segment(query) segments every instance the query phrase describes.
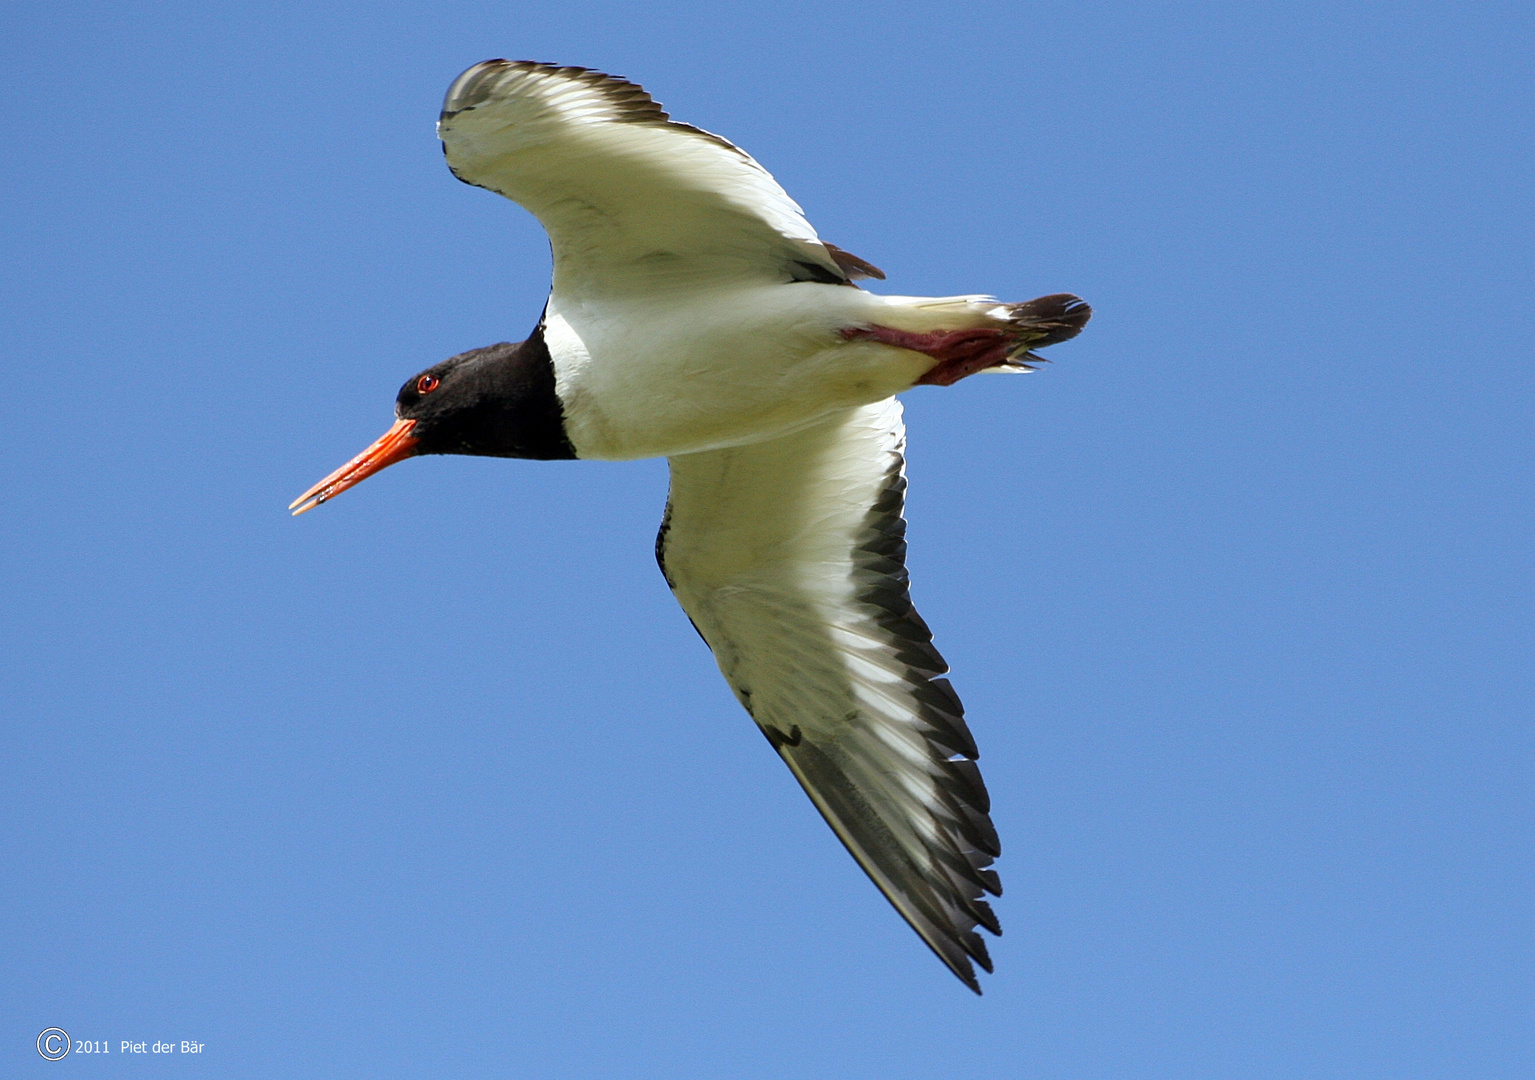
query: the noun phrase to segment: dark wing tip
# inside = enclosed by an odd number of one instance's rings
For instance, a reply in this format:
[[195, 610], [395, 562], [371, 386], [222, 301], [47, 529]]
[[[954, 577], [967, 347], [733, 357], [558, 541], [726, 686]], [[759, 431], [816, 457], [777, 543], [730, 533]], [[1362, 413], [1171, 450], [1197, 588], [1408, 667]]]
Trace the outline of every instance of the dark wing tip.
[[445, 96], [441, 114], [445, 118], [480, 104], [487, 100], [493, 90], [496, 78], [514, 63], [504, 59], [494, 58], [474, 65], [459, 75], [450, 86]]
[[442, 117], [446, 118], [482, 104], [491, 97], [503, 77], [512, 74], [537, 74], [581, 82], [597, 90], [618, 112], [618, 119], [629, 122], [669, 122], [668, 114], [640, 85], [620, 77], [584, 67], [555, 65], [536, 61], [511, 61], [497, 58], [480, 62], [459, 75], [450, 86], [444, 100]]
[[745, 154], [727, 139], [689, 124], [673, 121], [664, 109], [641, 85], [620, 77], [585, 67], [556, 65], [535, 61], [510, 61], [503, 59], [490, 59], [475, 65], [464, 72], [452, 83], [445, 97], [440, 119], [445, 120], [484, 103], [494, 94], [501, 79], [507, 75], [532, 73], [577, 81], [599, 92], [613, 110], [612, 119], [618, 122], [657, 125], [703, 138], [739, 155]]

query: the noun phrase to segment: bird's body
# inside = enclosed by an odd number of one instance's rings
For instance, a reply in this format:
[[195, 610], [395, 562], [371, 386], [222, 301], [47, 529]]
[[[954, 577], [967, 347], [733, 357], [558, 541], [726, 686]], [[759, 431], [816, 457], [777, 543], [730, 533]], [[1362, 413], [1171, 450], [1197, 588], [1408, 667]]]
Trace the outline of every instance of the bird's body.
[[919, 383], [946, 385], [982, 370], [1026, 370], [1034, 349], [1068, 339], [1086, 323], [1090, 309], [1067, 293], [1013, 305], [982, 296], [927, 298], [879, 296], [853, 284], [881, 271], [818, 238], [798, 207], [754, 159], [718, 136], [672, 121], [641, 88], [602, 73], [526, 62], [488, 61], [466, 71], [448, 91], [439, 128], [449, 166], [461, 180], [499, 192], [535, 213], [549, 233], [554, 254], [553, 286], [543, 316], [526, 342], [472, 350], [429, 368], [400, 389], [393, 429], [294, 503], [301, 513], [392, 462], [423, 453], [618, 460], [666, 455], [671, 461], [671, 489], [655, 551], [662, 571], [741, 702], [861, 866], [952, 971], [979, 993], [970, 961], [991, 969], [977, 926], [1001, 933], [983, 893], [1001, 894], [991, 863], [1000, 850], [970, 733], [928, 629], [911, 605], [904, 562], [904, 428], [895, 395]]
[[731, 282], [686, 292], [594, 298], [585, 302], [552, 292], [543, 327], [569, 435], [579, 457], [609, 460], [686, 454], [772, 439], [832, 411], [878, 402], [910, 387], [934, 365], [926, 355], [871, 340], [843, 338], [843, 328], [904, 322], [919, 325], [986, 318], [972, 309], [997, 308], [995, 302], [957, 298], [945, 303], [879, 296], [860, 289], [812, 282]]

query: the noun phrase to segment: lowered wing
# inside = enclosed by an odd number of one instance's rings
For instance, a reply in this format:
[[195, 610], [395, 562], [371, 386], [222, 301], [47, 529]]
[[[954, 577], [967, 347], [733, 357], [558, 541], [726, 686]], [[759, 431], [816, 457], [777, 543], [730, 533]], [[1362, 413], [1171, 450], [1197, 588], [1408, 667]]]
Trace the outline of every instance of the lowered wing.
[[899, 403], [893, 399], [835, 414], [794, 434], [763, 443], [671, 458], [670, 499], [657, 543], [658, 560], [679, 601], [713, 652], [732, 689], [854, 857], [901, 914], [959, 978], [980, 993], [971, 961], [992, 969], [978, 925], [997, 935], [1001, 930], [982, 893], [1001, 894], [991, 863], [1000, 852], [974, 744], [928, 629], [910, 602], [904, 559], [904, 431]]

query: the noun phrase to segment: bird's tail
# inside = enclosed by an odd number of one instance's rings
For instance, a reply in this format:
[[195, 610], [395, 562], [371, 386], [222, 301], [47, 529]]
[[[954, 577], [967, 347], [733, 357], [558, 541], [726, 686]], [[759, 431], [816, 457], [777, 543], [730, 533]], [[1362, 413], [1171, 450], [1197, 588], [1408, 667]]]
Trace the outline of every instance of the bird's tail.
[[1003, 367], [1027, 368], [1027, 361], [1046, 361], [1033, 351], [1071, 339], [1079, 334], [1091, 317], [1092, 309], [1086, 302], [1073, 294], [1061, 293], [1040, 297], [1030, 301], [1000, 306], [1006, 309], [1005, 321], [1007, 325], [1005, 333], [1010, 340], [1010, 347]]
[[869, 314], [869, 324], [842, 330], [844, 338], [867, 339], [927, 354], [937, 362], [917, 382], [947, 386], [980, 371], [1028, 371], [1033, 363], [1047, 361], [1035, 351], [1068, 340], [1079, 333], [1093, 314], [1089, 305], [1074, 294], [1059, 293], [1012, 305], [984, 296], [961, 296], [941, 298], [874, 297], [880, 306]]

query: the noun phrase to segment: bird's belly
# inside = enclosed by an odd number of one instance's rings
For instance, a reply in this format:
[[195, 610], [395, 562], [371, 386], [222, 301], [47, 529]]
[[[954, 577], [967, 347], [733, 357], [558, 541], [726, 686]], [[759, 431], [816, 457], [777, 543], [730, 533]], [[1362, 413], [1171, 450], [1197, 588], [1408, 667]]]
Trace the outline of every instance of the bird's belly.
[[781, 435], [837, 409], [881, 400], [910, 387], [932, 362], [920, 354], [870, 341], [844, 339], [839, 330], [864, 320], [867, 295], [846, 287], [806, 283], [752, 287], [662, 302], [652, 295], [641, 300], [582, 305], [552, 296], [545, 326], [568, 435], [581, 458], [623, 459], [680, 454], [754, 442]]

